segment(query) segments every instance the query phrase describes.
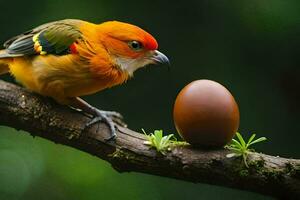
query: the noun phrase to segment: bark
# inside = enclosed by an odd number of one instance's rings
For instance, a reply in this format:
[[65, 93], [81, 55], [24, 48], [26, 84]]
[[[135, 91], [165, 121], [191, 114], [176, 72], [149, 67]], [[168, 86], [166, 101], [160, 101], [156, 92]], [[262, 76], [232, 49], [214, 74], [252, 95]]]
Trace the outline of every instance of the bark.
[[144, 135], [123, 127], [119, 127], [118, 135], [116, 141], [107, 143], [102, 140], [108, 137], [109, 130], [105, 124], [95, 125], [87, 130], [83, 130], [90, 117], [67, 107], [59, 105], [52, 100], [32, 93], [23, 88], [0, 80], [0, 124], [29, 132], [32, 136], [37, 136], [87, 152], [111, 163], [112, 167], [121, 172], [128, 172], [133, 171], [173, 178], [198, 183], [206, 183], [245, 190], [260, 193], [282, 199], [300, 199], [300, 160], [276, 157], [259, 153], [251, 153], [248, 158], [249, 168], [245, 167], [240, 157], [230, 158], [225, 157], [230, 151], [223, 149], [209, 150], [197, 149], [187, 145], [173, 145], [170, 150], [163, 155], [143, 143], [145, 139]]

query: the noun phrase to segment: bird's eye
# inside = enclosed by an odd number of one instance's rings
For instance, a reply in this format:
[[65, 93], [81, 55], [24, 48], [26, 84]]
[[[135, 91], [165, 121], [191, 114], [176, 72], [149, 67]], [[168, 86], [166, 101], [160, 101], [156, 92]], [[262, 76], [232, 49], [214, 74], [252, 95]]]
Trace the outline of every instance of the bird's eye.
[[143, 49], [143, 46], [141, 42], [135, 41], [131, 41], [129, 42], [128, 43], [129, 47], [135, 51], [139, 51]]

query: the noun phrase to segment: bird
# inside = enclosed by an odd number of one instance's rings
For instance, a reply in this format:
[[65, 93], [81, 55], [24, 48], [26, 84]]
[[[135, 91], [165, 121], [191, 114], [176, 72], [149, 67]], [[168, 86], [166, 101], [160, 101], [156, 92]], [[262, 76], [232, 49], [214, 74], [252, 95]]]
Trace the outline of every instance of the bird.
[[109, 137], [104, 140], [109, 141], [115, 139], [116, 135], [116, 123], [122, 124], [122, 116], [117, 112], [100, 110], [86, 102], [81, 97], [86, 95], [90, 95], [108, 88], [124, 83], [131, 78], [136, 70], [150, 64], [169, 64], [169, 58], [158, 50], [158, 44], [156, 40], [150, 33], [135, 25], [128, 23], [117, 21], [108, 21], [98, 24], [93, 23], [77, 19], [65, 19], [44, 24], [24, 33], [11, 38], [4, 43], [4, 47], [0, 52], [0, 75], [9, 73], [22, 85], [29, 90], [44, 96], [54, 99], [57, 103], [81, 110], [83, 112], [91, 115], [91, 119], [83, 128], [87, 128], [99, 122], [103, 122], [107, 124], [111, 133]]

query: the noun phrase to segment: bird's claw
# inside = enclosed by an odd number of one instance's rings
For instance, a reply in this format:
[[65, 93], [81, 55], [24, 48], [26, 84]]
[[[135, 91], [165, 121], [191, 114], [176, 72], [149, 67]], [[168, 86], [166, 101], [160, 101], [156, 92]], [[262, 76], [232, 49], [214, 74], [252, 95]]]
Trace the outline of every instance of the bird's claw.
[[127, 127], [127, 125], [125, 122], [124, 124], [123, 117], [120, 113], [113, 111], [106, 111], [98, 110], [98, 112], [100, 112], [108, 117], [112, 119], [112, 121], [118, 125], [123, 127]]
[[[102, 122], [106, 123], [109, 127], [111, 133], [109, 138], [104, 139], [105, 141], [106, 142], [107, 142], [115, 140], [116, 136], [116, 127], [115, 123], [121, 126], [126, 126], [126, 125], [122, 120], [123, 118], [121, 114], [113, 111], [104, 111], [96, 109], [95, 108], [95, 113], [96, 113], [95, 117], [89, 122], [85, 125], [85, 129], [88, 128], [97, 123]], [[97, 131], [98, 133], [99, 126], [98, 124]]]

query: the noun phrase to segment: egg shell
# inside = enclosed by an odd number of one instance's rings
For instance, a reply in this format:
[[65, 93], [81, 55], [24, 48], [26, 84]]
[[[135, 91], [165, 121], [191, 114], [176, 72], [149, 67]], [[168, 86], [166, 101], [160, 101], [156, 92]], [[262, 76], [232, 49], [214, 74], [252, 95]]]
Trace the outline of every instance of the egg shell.
[[215, 81], [207, 80], [196, 80], [184, 87], [180, 92], [177, 97], [174, 105], [173, 116], [176, 129], [183, 139], [195, 146], [210, 147], [221, 147], [230, 142], [238, 129], [240, 119], [239, 108], [232, 94], [223, 86]]

